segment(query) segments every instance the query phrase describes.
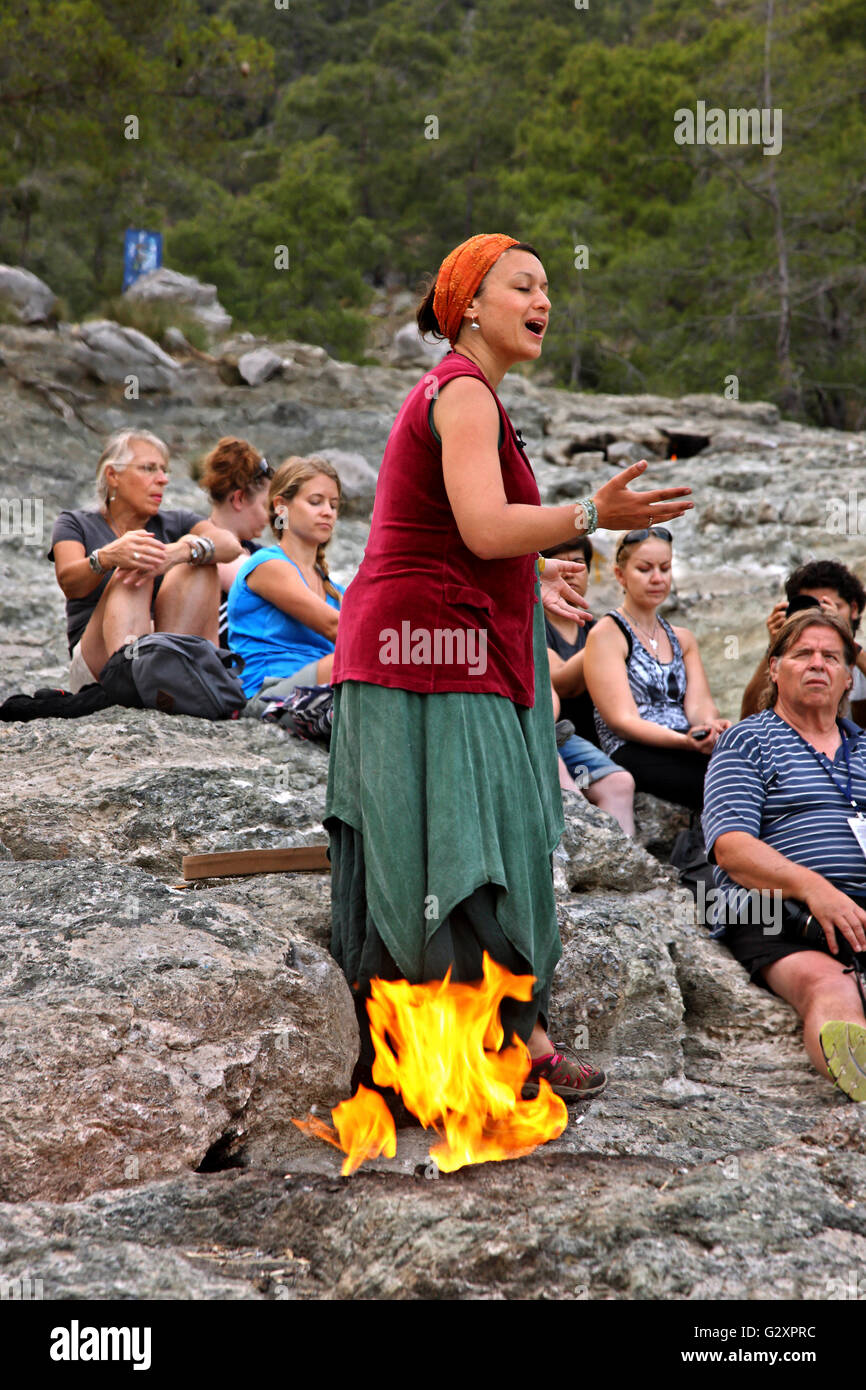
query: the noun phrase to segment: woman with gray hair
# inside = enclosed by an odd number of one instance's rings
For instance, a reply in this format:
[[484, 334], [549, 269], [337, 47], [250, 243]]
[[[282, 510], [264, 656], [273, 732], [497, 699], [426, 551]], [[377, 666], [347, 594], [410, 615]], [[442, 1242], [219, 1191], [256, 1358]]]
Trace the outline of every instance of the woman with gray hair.
[[57, 580], [67, 600], [67, 637], [72, 664], [68, 683], [73, 693], [96, 680], [109, 658], [124, 643], [153, 630], [203, 636], [217, 644], [219, 584], [215, 565], [233, 560], [241, 553], [237, 538], [187, 509], [160, 510], [168, 476], [168, 450], [163, 441], [149, 431], [128, 429], [111, 435], [97, 465], [98, 510], [75, 509], [61, 512], [54, 526], [48, 558], [54, 561]]

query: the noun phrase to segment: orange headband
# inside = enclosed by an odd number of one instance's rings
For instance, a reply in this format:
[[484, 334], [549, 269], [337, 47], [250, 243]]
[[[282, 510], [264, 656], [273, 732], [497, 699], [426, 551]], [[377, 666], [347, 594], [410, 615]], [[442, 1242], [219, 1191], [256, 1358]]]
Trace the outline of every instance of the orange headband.
[[436, 279], [433, 303], [434, 312], [441, 330], [453, 345], [459, 333], [466, 310], [486, 274], [507, 248], [519, 244], [517, 239], [501, 234], [478, 234], [458, 245], [443, 261]]

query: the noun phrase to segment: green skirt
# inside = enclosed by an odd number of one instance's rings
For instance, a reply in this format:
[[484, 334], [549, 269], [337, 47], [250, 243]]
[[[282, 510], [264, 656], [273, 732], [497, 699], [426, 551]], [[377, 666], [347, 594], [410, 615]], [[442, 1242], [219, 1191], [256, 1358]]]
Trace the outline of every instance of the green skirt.
[[[387, 976], [399, 975], [415, 983], [443, 976], [452, 951], [459, 968], [460, 949], [448, 927], [469, 911], [474, 936], [503, 966], [536, 975], [536, 1011], [546, 996], [561, 949], [552, 883], [551, 856], [564, 828], [541, 600], [534, 607], [535, 706], [529, 710], [498, 694], [451, 692], [430, 695], [349, 680], [336, 687], [325, 820], [332, 842], [332, 951], [354, 989], [364, 991], [373, 974], [386, 974], [381, 961], [390, 957]], [[465, 970], [454, 970], [454, 978], [472, 978]]]

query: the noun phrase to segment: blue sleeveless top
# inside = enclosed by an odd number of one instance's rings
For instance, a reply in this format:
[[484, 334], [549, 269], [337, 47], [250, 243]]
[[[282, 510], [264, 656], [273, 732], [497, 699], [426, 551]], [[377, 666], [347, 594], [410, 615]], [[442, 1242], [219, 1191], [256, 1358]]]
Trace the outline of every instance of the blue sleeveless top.
[[[229, 592], [227, 610], [230, 648], [244, 658], [246, 665], [241, 678], [245, 694], [250, 697], [258, 692], [265, 678], [290, 676], [307, 664], [334, 652], [334, 644], [321, 634], [306, 626], [248, 588], [245, 578], [261, 563], [278, 558], [293, 566], [304, 579], [299, 568], [277, 544], [261, 548], [243, 562]], [[337, 600], [328, 593], [325, 600], [332, 608], [339, 608]], [[342, 594], [341, 586], [333, 585]]]

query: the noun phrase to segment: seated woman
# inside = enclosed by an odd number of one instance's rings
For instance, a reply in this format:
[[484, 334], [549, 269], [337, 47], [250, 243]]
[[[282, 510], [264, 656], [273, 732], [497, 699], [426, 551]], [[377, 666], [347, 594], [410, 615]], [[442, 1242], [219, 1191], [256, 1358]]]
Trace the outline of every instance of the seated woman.
[[54, 560], [57, 580], [67, 600], [68, 644], [72, 663], [68, 685], [73, 692], [95, 682], [110, 656], [127, 642], [152, 630], [202, 636], [217, 644], [218, 579], [216, 565], [236, 559], [241, 547], [234, 536], [186, 509], [160, 510], [168, 476], [168, 449], [154, 434], [141, 430], [123, 430], [110, 437], [98, 462], [96, 482], [101, 505], [98, 510], [75, 509], [61, 512], [55, 524], [48, 558]]
[[[341, 496], [339, 477], [324, 459], [291, 457], [277, 468], [269, 487], [269, 524], [279, 540], [243, 560], [228, 597], [229, 645], [246, 660], [242, 679], [246, 695], [251, 698], [266, 692], [269, 698], [288, 696], [295, 687], [330, 684], [342, 589], [329, 580], [325, 550], [333, 531]], [[262, 711], [260, 702], [247, 706], [246, 714], [256, 715]]]
[[617, 545], [614, 573], [625, 594], [621, 606], [598, 621], [591, 630], [585, 646], [584, 677], [595, 708], [596, 727], [603, 752], [633, 775], [637, 789], [699, 812], [702, 808], [704, 779], [709, 755], [719, 735], [731, 722], [720, 717], [712, 698], [694, 635], [687, 629], [670, 626], [657, 612], [671, 588], [672, 536], [666, 528], [657, 526], [627, 533]]
[[223, 437], [206, 457], [199, 482], [210, 498], [213, 505], [210, 516], [211, 523], [233, 534], [241, 544], [242, 552], [235, 560], [217, 566], [221, 591], [219, 609], [219, 646], [228, 647], [227, 597], [245, 556], [255, 554], [261, 547], [257, 540], [268, 521], [268, 484], [274, 473], [264, 456], [246, 441], [231, 437]]
[[[545, 631], [554, 700], [555, 718], [569, 721], [576, 731], [558, 747], [560, 760], [568, 770], [567, 789], [580, 790], [588, 801], [613, 816], [626, 835], [633, 836], [635, 832], [633, 806], [635, 783], [630, 773], [619, 767], [599, 748], [594, 725], [594, 708], [587, 692], [583, 669], [585, 644], [593, 622], [591, 618], [584, 624], [545, 610]], [[585, 598], [589, 578], [589, 567], [594, 551], [588, 535], [541, 552], [543, 557], [582, 561], [586, 567], [580, 576], [569, 582]]]

